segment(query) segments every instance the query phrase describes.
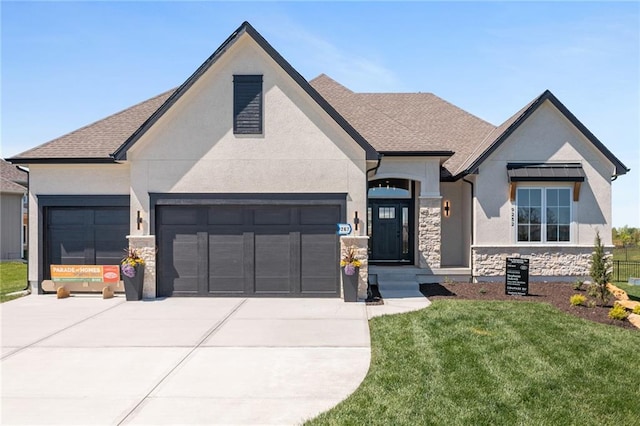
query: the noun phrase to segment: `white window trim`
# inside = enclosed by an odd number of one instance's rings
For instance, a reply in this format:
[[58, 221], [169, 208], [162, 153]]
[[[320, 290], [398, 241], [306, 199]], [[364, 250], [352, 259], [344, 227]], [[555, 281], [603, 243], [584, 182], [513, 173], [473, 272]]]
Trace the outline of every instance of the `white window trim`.
[[[575, 201], [573, 201], [573, 187], [564, 185], [552, 185], [538, 186], [518, 185], [516, 192], [516, 197], [515, 201], [511, 203], [512, 210], [515, 216], [514, 217], [512, 239], [515, 244], [521, 246], [561, 246], [574, 245], [575, 232], [574, 207]], [[542, 211], [541, 228], [541, 241], [518, 241], [518, 189], [537, 189], [541, 190]], [[569, 226], [570, 236], [569, 241], [547, 241], [547, 203], [546, 201], [547, 189], [568, 189], [570, 200], [569, 206], [570, 210], [570, 221]]]

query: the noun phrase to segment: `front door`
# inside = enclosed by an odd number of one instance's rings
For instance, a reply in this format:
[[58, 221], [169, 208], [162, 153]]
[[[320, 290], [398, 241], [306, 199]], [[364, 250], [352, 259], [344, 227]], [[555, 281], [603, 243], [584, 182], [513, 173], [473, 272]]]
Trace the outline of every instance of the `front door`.
[[370, 246], [370, 257], [372, 262], [387, 263], [412, 263], [412, 245], [410, 229], [412, 225], [411, 214], [411, 200], [375, 199], [370, 199], [369, 208], [371, 225]]

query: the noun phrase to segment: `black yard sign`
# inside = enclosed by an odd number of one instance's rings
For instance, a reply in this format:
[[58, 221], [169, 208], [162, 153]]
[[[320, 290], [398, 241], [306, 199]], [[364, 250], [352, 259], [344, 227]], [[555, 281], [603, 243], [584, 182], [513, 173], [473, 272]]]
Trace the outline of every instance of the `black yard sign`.
[[507, 258], [506, 265], [506, 280], [505, 293], [508, 295], [516, 295], [527, 296], [528, 294], [529, 280], [529, 259], [521, 258]]

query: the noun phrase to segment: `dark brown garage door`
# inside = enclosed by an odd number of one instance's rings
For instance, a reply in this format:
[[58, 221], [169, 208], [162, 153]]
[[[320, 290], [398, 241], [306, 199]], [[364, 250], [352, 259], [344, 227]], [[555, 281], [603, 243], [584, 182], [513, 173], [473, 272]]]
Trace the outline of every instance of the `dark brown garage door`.
[[129, 207], [46, 207], [45, 236], [45, 261], [43, 274], [46, 279], [50, 278], [50, 264], [101, 265], [118, 264], [124, 255], [124, 249], [129, 245], [126, 237], [129, 232]]
[[218, 296], [337, 297], [339, 293], [339, 253], [336, 226], [342, 216], [340, 205], [293, 206], [289, 205], [277, 206], [224, 205], [220, 206], [158, 206], [156, 210], [156, 224], [159, 250], [158, 257], [158, 295]]

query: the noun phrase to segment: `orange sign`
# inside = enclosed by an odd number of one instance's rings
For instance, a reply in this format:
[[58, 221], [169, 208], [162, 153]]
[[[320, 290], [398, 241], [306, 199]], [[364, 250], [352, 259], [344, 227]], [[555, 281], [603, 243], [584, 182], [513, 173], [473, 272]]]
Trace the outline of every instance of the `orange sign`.
[[96, 282], [117, 283], [120, 279], [119, 266], [115, 265], [51, 265], [50, 269], [51, 273], [51, 279], [54, 281], [77, 281]]

